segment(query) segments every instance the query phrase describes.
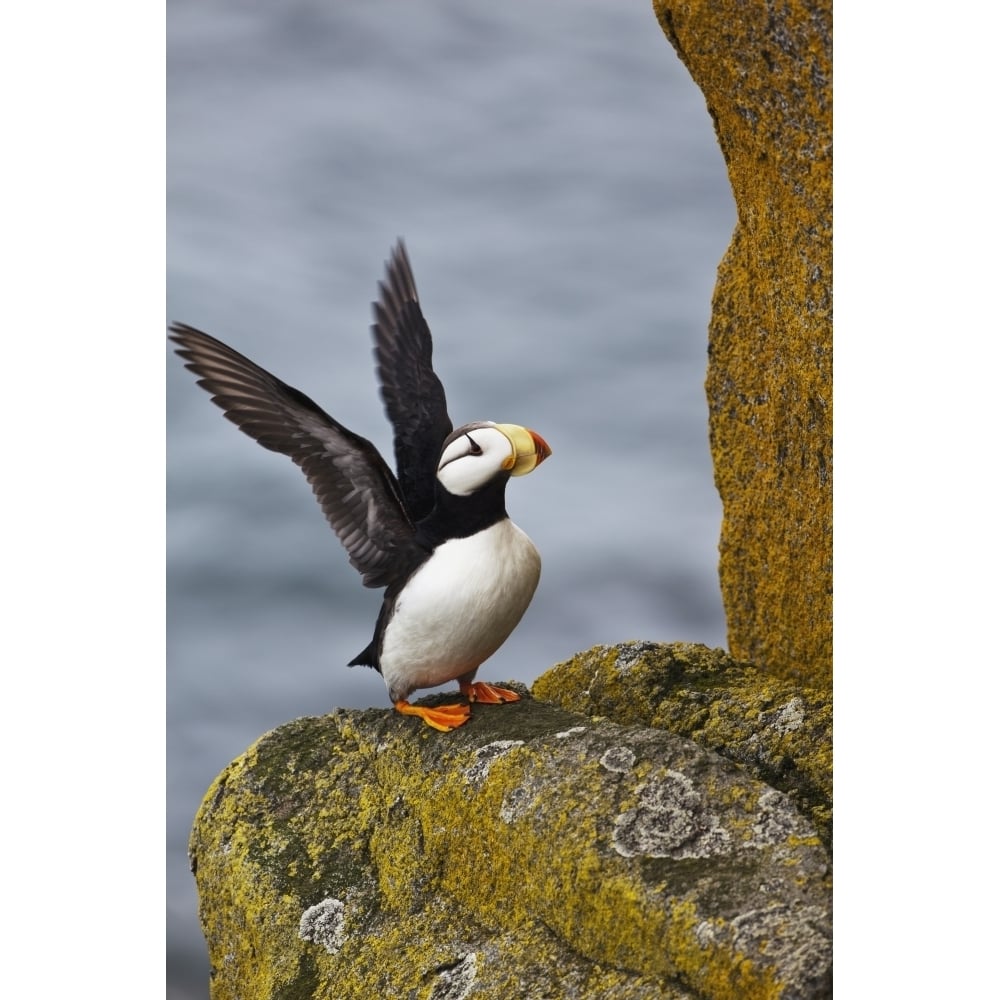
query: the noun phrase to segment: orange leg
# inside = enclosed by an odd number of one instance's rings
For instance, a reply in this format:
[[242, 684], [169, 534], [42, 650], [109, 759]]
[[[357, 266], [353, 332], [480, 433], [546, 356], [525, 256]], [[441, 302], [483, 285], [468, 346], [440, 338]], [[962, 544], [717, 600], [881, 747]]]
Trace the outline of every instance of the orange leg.
[[484, 682], [471, 682], [459, 680], [460, 692], [472, 702], [476, 702], [488, 704], [500, 704], [506, 702], [512, 702], [520, 700], [521, 695], [511, 690]]
[[465, 704], [441, 705], [436, 707], [416, 706], [409, 704], [404, 698], [395, 703], [395, 709], [402, 714], [416, 716], [424, 720], [426, 724], [440, 731], [447, 732], [464, 724], [470, 718], [470, 707]]

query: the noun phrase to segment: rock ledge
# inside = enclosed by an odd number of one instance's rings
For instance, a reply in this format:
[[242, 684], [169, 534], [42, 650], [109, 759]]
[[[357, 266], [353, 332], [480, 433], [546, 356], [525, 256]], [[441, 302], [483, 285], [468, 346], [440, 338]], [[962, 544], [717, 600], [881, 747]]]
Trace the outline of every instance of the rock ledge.
[[820, 998], [829, 996], [831, 957], [829, 856], [815, 828], [787, 794], [756, 779], [729, 760], [673, 733], [576, 715], [528, 697], [506, 707], [475, 706], [470, 724], [446, 735], [389, 711], [339, 711], [327, 717], [299, 719], [264, 736], [221, 774], [207, 794], [192, 833], [191, 856], [213, 968], [212, 998], [373, 997], [515, 997]]

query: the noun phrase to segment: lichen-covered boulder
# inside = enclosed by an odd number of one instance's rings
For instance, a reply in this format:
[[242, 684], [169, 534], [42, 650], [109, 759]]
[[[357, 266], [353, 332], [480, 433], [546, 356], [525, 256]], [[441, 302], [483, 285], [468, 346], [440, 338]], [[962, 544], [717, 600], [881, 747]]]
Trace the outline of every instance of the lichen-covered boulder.
[[596, 646], [549, 670], [533, 684], [533, 695], [573, 712], [609, 717], [620, 723], [645, 725], [685, 736], [743, 766], [753, 776], [787, 793], [814, 823], [826, 847], [832, 844], [832, 697], [829, 689], [811, 688], [765, 674], [753, 666], [736, 661], [722, 650], [689, 643], [627, 642], [611, 646]]
[[437, 733], [417, 720], [386, 711], [347, 711], [292, 722], [264, 736], [220, 775], [205, 798], [192, 834], [191, 855], [212, 964], [212, 1000], [280, 998], [623, 998], [822, 998], [830, 995], [830, 860], [813, 825], [786, 795], [689, 739], [651, 728], [589, 719], [531, 699], [525, 700], [505, 706], [474, 706], [472, 721], [450, 734]]
[[764, 665], [770, 672], [830, 687], [832, 667], [832, 0], [788, 0], [782, 3], [723, 0], [654, 0], [653, 6], [665, 34], [704, 95], [726, 163], [737, 210], [737, 228], [719, 269], [709, 330], [708, 400], [712, 456], [724, 514], [720, 544], [720, 580], [727, 619], [729, 649], [737, 658]]

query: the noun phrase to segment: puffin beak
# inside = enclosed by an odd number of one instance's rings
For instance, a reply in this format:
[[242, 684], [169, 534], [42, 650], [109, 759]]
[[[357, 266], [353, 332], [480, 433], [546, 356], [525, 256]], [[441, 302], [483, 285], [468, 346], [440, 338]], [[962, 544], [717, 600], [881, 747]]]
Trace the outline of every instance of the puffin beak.
[[510, 424], [496, 424], [497, 428], [506, 436], [511, 443], [514, 453], [504, 464], [512, 476], [518, 476], [530, 473], [543, 461], [552, 454], [551, 449], [539, 434], [522, 426]]

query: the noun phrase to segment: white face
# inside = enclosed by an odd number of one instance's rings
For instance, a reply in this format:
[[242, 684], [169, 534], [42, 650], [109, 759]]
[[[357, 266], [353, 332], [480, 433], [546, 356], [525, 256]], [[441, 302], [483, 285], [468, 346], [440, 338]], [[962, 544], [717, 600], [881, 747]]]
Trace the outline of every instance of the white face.
[[443, 451], [436, 476], [447, 491], [455, 495], [467, 496], [477, 491], [503, 470], [510, 470], [514, 465], [516, 458], [515, 449], [510, 439], [493, 424], [473, 426], [459, 434]]

